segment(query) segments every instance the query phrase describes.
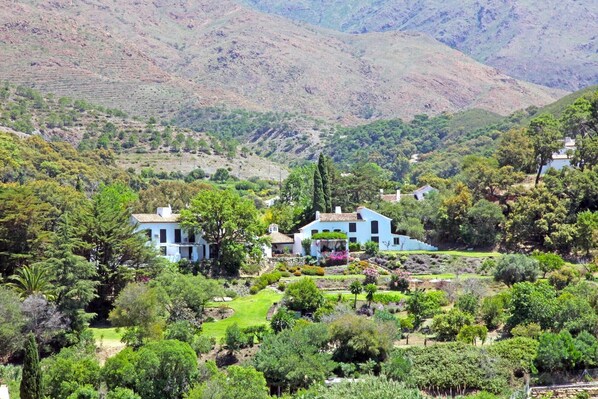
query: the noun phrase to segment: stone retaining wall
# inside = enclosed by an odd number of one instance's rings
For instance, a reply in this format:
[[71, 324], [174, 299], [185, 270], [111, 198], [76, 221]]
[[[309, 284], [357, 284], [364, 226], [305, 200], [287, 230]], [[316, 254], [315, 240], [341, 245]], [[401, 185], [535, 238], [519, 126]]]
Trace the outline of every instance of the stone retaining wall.
[[529, 397], [533, 399], [547, 398], [556, 399], [575, 399], [578, 394], [585, 392], [589, 395], [590, 398], [594, 397], [598, 397], [598, 383], [593, 383], [591, 384], [583, 384], [566, 386], [544, 387], [531, 387]]

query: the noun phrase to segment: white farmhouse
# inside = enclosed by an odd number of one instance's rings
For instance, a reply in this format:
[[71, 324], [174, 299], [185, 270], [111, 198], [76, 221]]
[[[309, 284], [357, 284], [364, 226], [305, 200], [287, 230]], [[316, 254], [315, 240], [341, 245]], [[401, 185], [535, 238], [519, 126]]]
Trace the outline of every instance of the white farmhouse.
[[[365, 207], [359, 207], [354, 213], [343, 213], [340, 207], [336, 207], [334, 213], [324, 213], [316, 212], [315, 220], [299, 229], [299, 233], [294, 234], [294, 241], [293, 252], [305, 255], [301, 242], [306, 239], [311, 239], [314, 234], [325, 232], [342, 232], [347, 234], [349, 243], [355, 243], [364, 244], [369, 241], [378, 242], [380, 250], [438, 250], [436, 247], [404, 235], [392, 234], [391, 219]], [[310, 255], [320, 257], [322, 249], [318, 240], [312, 240]]]
[[210, 246], [202, 237], [182, 229], [179, 223], [180, 214], [173, 214], [170, 205], [167, 207], [158, 207], [156, 214], [133, 214], [130, 221], [137, 226], [136, 231], [145, 231], [149, 244], [156, 247], [161, 255], [174, 262], [184, 259], [196, 261], [210, 258]]

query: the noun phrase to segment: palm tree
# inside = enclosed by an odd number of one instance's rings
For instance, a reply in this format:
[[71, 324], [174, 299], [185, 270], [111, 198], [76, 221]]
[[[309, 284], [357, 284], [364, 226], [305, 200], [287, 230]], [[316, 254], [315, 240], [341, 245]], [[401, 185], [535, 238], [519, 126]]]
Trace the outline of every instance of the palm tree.
[[31, 266], [25, 266], [18, 270], [17, 273], [9, 278], [10, 281], [7, 285], [14, 289], [23, 299], [31, 295], [41, 295], [50, 301], [54, 296], [53, 289], [47, 269], [39, 265], [35, 264]]
[[356, 309], [356, 304], [358, 293], [359, 295], [362, 291], [362, 285], [359, 281], [355, 280], [350, 286], [350, 291], [353, 295], [354, 293], [354, 309]]
[[366, 298], [368, 302], [368, 306], [372, 307], [371, 306], [371, 302], [373, 301], [375, 292], [377, 291], [377, 286], [374, 284], [367, 284], [364, 289], [365, 289], [366, 294]]

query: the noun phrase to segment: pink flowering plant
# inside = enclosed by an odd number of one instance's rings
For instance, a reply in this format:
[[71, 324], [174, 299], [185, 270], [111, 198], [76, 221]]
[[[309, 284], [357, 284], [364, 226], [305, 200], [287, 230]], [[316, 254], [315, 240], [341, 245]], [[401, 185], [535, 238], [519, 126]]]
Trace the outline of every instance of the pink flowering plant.
[[363, 274], [365, 275], [365, 279], [364, 284], [377, 284], [377, 279], [378, 281], [379, 274], [376, 268], [372, 267], [367, 267], [369, 268], [364, 269]]
[[331, 266], [339, 265], [343, 265], [347, 264], [348, 260], [348, 252], [346, 251], [338, 251], [332, 253], [328, 256], [326, 261], [326, 265]]
[[389, 285], [389, 289], [394, 291], [407, 292], [409, 289], [409, 282], [412, 274], [407, 271], [398, 269], [393, 271], [390, 281]]

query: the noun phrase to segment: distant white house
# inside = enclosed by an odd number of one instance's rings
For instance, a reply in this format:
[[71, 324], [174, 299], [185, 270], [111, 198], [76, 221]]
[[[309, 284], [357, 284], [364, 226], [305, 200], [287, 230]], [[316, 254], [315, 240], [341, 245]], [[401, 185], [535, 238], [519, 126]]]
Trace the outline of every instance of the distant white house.
[[543, 166], [540, 174], [545, 174], [549, 168], [553, 168], [557, 170], [560, 170], [571, 165], [571, 159], [574, 152], [576, 148], [576, 140], [569, 137], [566, 137], [563, 141], [563, 147], [558, 151], [553, 154], [550, 160], [547, 165]]
[[143, 231], [147, 236], [149, 244], [155, 246], [161, 255], [174, 262], [184, 259], [196, 261], [210, 258], [210, 246], [202, 237], [182, 229], [179, 223], [180, 214], [173, 214], [170, 205], [167, 207], [158, 207], [156, 214], [133, 214], [130, 221], [137, 226], [135, 231]]
[[288, 255], [293, 254], [294, 238], [288, 236], [280, 232], [277, 224], [271, 224], [268, 229], [268, 236], [270, 239], [270, 244], [264, 247], [264, 252], [267, 257], [271, 257], [274, 255]]
[[419, 201], [424, 200], [426, 196], [431, 192], [438, 191], [437, 189], [429, 185], [425, 185], [409, 193], [401, 193], [400, 189], [395, 191], [397, 192], [393, 194], [384, 194], [384, 190], [380, 188], [380, 197], [383, 201], [390, 202], [399, 202], [403, 198], [408, 197], [412, 197]]
[[322, 248], [322, 242], [312, 239], [315, 234], [325, 232], [342, 232], [347, 234], [349, 243], [355, 243], [364, 244], [369, 241], [378, 242], [380, 250], [437, 250], [436, 247], [404, 235], [392, 234], [391, 219], [365, 207], [358, 207], [356, 212], [344, 213], [337, 206], [334, 213], [324, 213], [316, 212], [315, 220], [300, 228], [298, 233], [294, 235], [293, 253], [306, 255], [301, 242], [306, 239], [311, 239], [310, 255], [319, 257], [324, 250], [336, 251], [336, 248]]

